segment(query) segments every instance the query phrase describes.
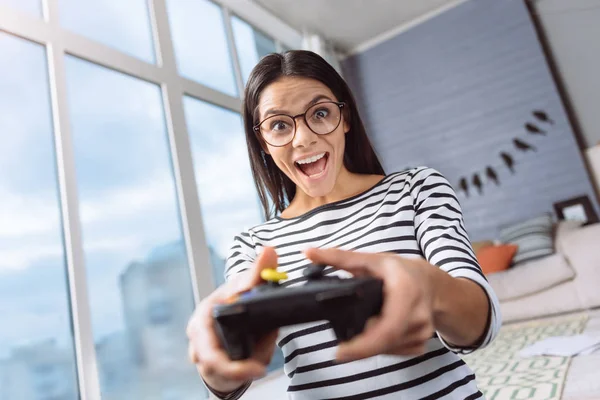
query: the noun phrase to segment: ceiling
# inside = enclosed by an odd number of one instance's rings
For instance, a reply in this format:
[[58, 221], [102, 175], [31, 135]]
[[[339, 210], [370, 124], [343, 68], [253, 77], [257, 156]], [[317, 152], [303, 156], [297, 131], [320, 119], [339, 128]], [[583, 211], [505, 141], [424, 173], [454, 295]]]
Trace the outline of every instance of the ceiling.
[[331, 42], [340, 52], [351, 53], [361, 49], [379, 37], [399, 30], [405, 25], [457, 4], [461, 0], [253, 0], [293, 27], [298, 29], [320, 34]]

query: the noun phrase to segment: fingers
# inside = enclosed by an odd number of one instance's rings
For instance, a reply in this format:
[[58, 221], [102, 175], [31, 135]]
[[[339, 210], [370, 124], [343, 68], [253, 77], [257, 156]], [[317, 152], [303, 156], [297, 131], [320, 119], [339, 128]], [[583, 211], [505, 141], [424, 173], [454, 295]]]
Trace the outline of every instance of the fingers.
[[[347, 361], [365, 358], [379, 354], [385, 354], [403, 338], [413, 326], [411, 317], [415, 310], [411, 308], [414, 304], [408, 304], [402, 295], [408, 295], [406, 288], [402, 288], [387, 281], [384, 285], [384, 300], [380, 315], [370, 320], [361, 334], [358, 335], [351, 340], [339, 346], [336, 356], [337, 359]], [[394, 271], [389, 271], [389, 277], [394, 275]], [[386, 269], [382, 265], [381, 270]]]
[[217, 376], [221, 379], [225, 380], [242, 381], [259, 378], [265, 375], [266, 369], [264, 364], [252, 358], [244, 360], [234, 361], [230, 360], [224, 352], [215, 351], [217, 352], [206, 352], [198, 353], [198, 365], [201, 375], [206, 376]]
[[221, 379], [238, 381], [258, 378], [265, 374], [265, 364], [254, 359], [250, 359], [238, 361], [232, 361], [227, 354], [221, 347], [219, 340], [214, 330], [212, 318], [208, 316], [207, 311], [211, 307], [205, 306], [199, 308], [194, 318], [193, 327], [188, 330], [191, 335], [188, 350], [188, 355], [191, 362], [198, 365], [199, 370], [203, 376], [217, 376]]
[[[389, 311], [385, 310], [386, 304], [385, 302], [381, 316], [370, 322], [368, 328], [352, 339], [339, 345], [336, 355], [336, 359], [340, 361], [350, 361], [370, 357], [379, 354], [384, 354], [388, 352], [390, 344], [396, 342], [397, 338], [401, 337], [404, 327], [401, 318], [396, 318], [396, 315], [389, 315]], [[395, 310], [397, 314], [399, 310]]]
[[278, 335], [278, 331], [276, 330], [261, 338], [255, 345], [254, 350], [253, 357], [265, 365], [269, 364], [272, 358], [275, 348]]
[[262, 282], [261, 276], [261, 271], [268, 268], [277, 268], [278, 263], [278, 259], [277, 254], [274, 248], [270, 247], [265, 247], [255, 262], [253, 267], [249, 274], [239, 283], [241, 283], [240, 287], [236, 288], [239, 292], [247, 290], [257, 285]]
[[381, 256], [377, 254], [343, 250], [334, 248], [324, 249], [311, 248], [305, 251], [306, 257], [316, 264], [324, 264], [331, 265], [337, 268], [346, 270], [356, 275], [359, 275], [367, 273], [377, 275], [378, 270], [377, 266], [380, 262]]
[[222, 302], [230, 296], [241, 291], [249, 289], [260, 282], [260, 273], [264, 268], [275, 267], [277, 262], [277, 256], [273, 248], [267, 248], [257, 260], [254, 268], [245, 276], [240, 276], [237, 282], [231, 281], [220, 287], [203, 300], [188, 323], [187, 334], [190, 340], [188, 347], [188, 356], [191, 362], [195, 364], [203, 377], [215, 377], [220, 381], [244, 381], [261, 377], [266, 373], [266, 367], [272, 356], [278, 331], [270, 333], [258, 343], [255, 349], [256, 356], [246, 360], [232, 361], [222, 347], [214, 327], [214, 321], [212, 317], [212, 310], [215, 305]]

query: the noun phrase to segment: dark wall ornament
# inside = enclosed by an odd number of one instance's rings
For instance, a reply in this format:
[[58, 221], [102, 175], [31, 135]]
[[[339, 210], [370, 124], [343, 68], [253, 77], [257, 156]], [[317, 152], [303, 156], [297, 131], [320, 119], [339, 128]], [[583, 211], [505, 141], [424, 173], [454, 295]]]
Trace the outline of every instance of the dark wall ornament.
[[[498, 173], [500, 169], [505, 168], [509, 170], [511, 174], [516, 174], [515, 162], [515, 158], [511, 152], [507, 151], [502, 151], [499, 155], [499, 164], [487, 165], [484, 171], [472, 171], [470, 180], [464, 176], [459, 179], [458, 187], [468, 198], [470, 193], [469, 187], [469, 183], [475, 187], [480, 195], [483, 194], [483, 190], [485, 183], [492, 182], [497, 186], [501, 184]], [[534, 122], [528, 121], [523, 126], [526, 135], [530, 135], [531, 139], [517, 136], [512, 139], [512, 146], [516, 152], [520, 153], [531, 154], [537, 152], [537, 147], [532, 144], [530, 140], [535, 140], [534, 137], [541, 138], [546, 137], [554, 122], [545, 110], [534, 110], [530, 113], [536, 121]], [[486, 182], [482, 181], [479, 175], [487, 177]]]

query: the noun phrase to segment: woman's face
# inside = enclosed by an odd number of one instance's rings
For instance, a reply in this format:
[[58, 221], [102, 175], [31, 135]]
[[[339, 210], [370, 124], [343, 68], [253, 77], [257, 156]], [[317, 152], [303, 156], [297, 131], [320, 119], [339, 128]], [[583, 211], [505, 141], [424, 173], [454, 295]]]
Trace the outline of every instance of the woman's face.
[[[281, 147], [276, 147], [263, 142], [263, 149], [271, 155], [275, 163], [296, 185], [297, 189], [312, 197], [326, 196], [333, 190], [340, 171], [344, 168], [343, 163], [345, 140], [345, 134], [350, 129], [342, 114], [341, 121], [335, 130], [328, 134], [322, 135], [317, 134], [307, 127], [304, 118], [300, 117], [296, 118], [296, 132], [292, 141], [288, 144]], [[330, 101], [338, 101], [329, 88], [321, 82], [311, 79], [299, 77], [284, 77], [272, 83], [263, 90], [259, 100], [259, 121], [276, 114], [286, 114], [292, 116], [305, 113], [308, 108], [315, 104]], [[283, 124], [277, 125], [273, 118], [269, 125], [279, 129]], [[318, 117], [324, 116], [323, 111], [319, 111]]]

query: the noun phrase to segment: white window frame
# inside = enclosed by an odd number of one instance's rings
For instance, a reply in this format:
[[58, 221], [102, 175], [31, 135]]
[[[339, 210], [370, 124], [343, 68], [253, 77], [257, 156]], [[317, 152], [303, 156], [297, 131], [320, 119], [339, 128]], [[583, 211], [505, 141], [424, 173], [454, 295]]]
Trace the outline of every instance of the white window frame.
[[[241, 113], [242, 98], [231, 96], [179, 75], [167, 15], [166, 0], [148, 0], [156, 58], [156, 64], [148, 63], [111, 47], [64, 29], [59, 22], [59, 0], [43, 0], [44, 18], [38, 18], [0, 4], [0, 31], [46, 46], [47, 55], [61, 212], [74, 333], [74, 341], [80, 398], [84, 400], [100, 400], [101, 396], [97, 362], [92, 328], [81, 227], [72, 134], [70, 125], [65, 66], [65, 55], [69, 54], [161, 86], [167, 128], [183, 231], [194, 295], [196, 303], [214, 289], [208, 247], [205, 237], [194, 171], [192, 154], [183, 105], [183, 96], [187, 95]], [[222, 10], [238, 93], [243, 94], [243, 82], [229, 15], [233, 13], [276, 40], [277, 49], [283, 44], [290, 48], [302, 48], [302, 34], [249, 0], [213, 0]]]

